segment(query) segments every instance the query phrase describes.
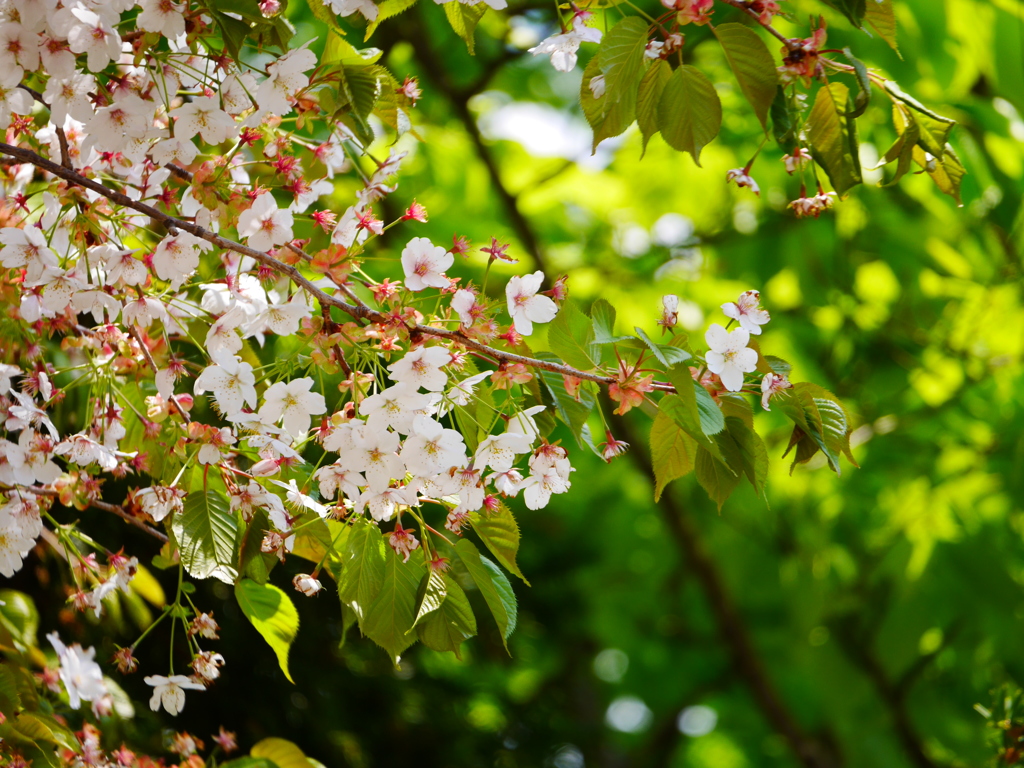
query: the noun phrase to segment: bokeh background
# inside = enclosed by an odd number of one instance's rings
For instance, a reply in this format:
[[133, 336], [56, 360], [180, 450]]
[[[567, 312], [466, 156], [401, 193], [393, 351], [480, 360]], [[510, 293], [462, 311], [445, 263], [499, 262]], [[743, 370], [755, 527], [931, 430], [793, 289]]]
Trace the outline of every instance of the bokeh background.
[[[712, 75], [726, 108], [722, 137], [702, 153], [702, 169], [655, 137], [643, 158], [636, 128], [590, 152], [590, 133], [577, 103], [582, 67], [563, 75], [524, 51], [553, 30], [553, 5], [513, 3], [506, 15], [487, 13], [478, 31], [475, 58], [451, 31], [440, 8], [426, 1], [381, 26], [369, 43], [385, 50], [382, 62], [399, 78], [414, 74], [425, 92], [413, 120], [424, 141], [401, 140], [410, 154], [385, 219], [393, 219], [414, 197], [429, 210], [430, 223], [388, 231], [380, 256], [394, 256], [413, 234], [447, 243], [456, 231], [481, 248], [495, 235], [521, 262], [502, 275], [534, 268], [569, 276], [570, 295], [584, 305], [600, 297], [615, 305], [623, 330], [639, 325], [653, 335], [663, 293], [682, 297], [681, 322], [698, 340], [722, 303], [756, 287], [772, 315], [761, 348], [792, 362], [794, 379], [818, 382], [842, 397], [852, 414], [856, 460], [838, 478], [818, 461], [794, 470], [781, 457], [789, 434], [781, 414], [758, 414], [773, 460], [766, 502], [743, 488], [719, 512], [691, 477], [675, 482], [658, 505], [646, 460], [648, 420], [642, 417], [614, 424], [633, 449], [609, 466], [565, 438], [577, 470], [572, 491], [536, 513], [514, 504], [524, 536], [519, 563], [533, 586], [516, 585], [521, 614], [507, 654], [489, 618], [459, 660], [416, 645], [396, 671], [384, 653], [354, 632], [344, 641], [332, 593], [297, 601], [303, 623], [290, 660], [296, 685], [285, 681], [270, 650], [240, 614], [228, 587], [200, 584], [202, 603], [214, 608], [230, 658], [215, 689], [192, 697], [174, 725], [205, 738], [223, 723], [246, 748], [265, 735], [289, 738], [327, 766], [493, 766], [738, 768], [808, 766], [979, 766], [994, 755], [975, 703], [990, 703], [992, 688], [1024, 677], [1024, 415], [1021, 198], [1024, 186], [1024, 5], [1016, 0], [896, 0], [901, 56], [814, 1], [784, 2], [801, 23], [780, 27], [795, 35], [813, 12], [829, 14], [829, 47], [847, 46], [933, 108], [960, 121], [951, 141], [968, 170], [960, 208], [920, 174], [883, 189], [874, 165], [893, 139], [886, 99], [875, 100], [861, 123], [866, 184], [818, 220], [796, 221], [785, 207], [800, 191], [779, 160], [787, 149], [769, 144], [753, 168], [761, 196], [724, 184], [726, 170], [746, 164], [762, 139], [707, 29], [687, 27], [686, 55]], [[39, 603], [43, 631], [60, 626], [106, 653], [133, 640], [128, 613], [123, 632], [69, 615], [58, 589]], [[316, 49], [325, 34], [303, 3], [291, 2], [286, 13]], [[148, 553], [153, 544], [112, 521], [106, 538]], [[140, 708], [132, 728], [160, 748], [159, 722]], [[452, 271], [479, 283], [485, 259], [477, 254]], [[31, 590], [47, 564], [38, 563], [9, 584]], [[138, 703], [149, 697], [138, 674], [122, 684]], [[332, 206], [344, 211], [352, 192], [342, 182]], [[491, 278], [488, 289], [499, 295], [505, 281]]]

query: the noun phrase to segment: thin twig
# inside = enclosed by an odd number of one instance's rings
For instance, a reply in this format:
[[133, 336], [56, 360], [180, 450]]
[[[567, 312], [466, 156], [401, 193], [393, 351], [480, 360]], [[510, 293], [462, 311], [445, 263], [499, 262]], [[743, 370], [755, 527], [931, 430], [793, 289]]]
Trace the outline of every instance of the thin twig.
[[[78, 172], [61, 166], [32, 151], [0, 142], [0, 153], [36, 166], [60, 178], [93, 191], [120, 205], [142, 213], [164, 224], [170, 229], [185, 231], [220, 248], [248, 256], [284, 275], [321, 302], [335, 307], [355, 318], [366, 319], [376, 324], [387, 325], [393, 321], [391, 316], [364, 305], [350, 304], [321, 290], [295, 267], [284, 263], [266, 253], [228, 239], [193, 223], [169, 215], [143, 202], [134, 200], [87, 177]], [[519, 363], [530, 367], [607, 385], [615, 382], [616, 378], [579, 370], [567, 365], [545, 361], [499, 350], [468, 338], [462, 332], [426, 325], [418, 324], [406, 327], [409, 333], [442, 338], [483, 354], [498, 362]], [[675, 387], [658, 381], [655, 386], [661, 391], [672, 392]]]
[[[164, 543], [168, 542], [168, 537], [163, 533], [130, 514], [123, 507], [98, 500], [90, 500], [89, 506], [117, 515], [125, 521]], [[35, 495], [51, 497], [59, 497], [59, 493], [55, 490], [30, 486], [17, 486], [5, 489], [17, 492], [26, 491]]]
[[[62, 127], [51, 121], [54, 126], [59, 146], [61, 158], [61, 163], [65, 168], [72, 169], [69, 146], [66, 135]], [[29, 93], [38, 102], [52, 112], [50, 105], [44, 100], [42, 94], [35, 90], [21, 83], [18, 87]]]

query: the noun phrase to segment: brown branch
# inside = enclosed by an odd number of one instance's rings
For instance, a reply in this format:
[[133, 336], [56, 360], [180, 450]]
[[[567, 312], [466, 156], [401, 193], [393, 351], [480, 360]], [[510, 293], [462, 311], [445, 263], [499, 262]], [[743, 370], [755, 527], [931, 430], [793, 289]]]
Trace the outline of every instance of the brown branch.
[[[394, 320], [391, 316], [366, 306], [350, 304], [326, 293], [316, 286], [295, 267], [284, 263], [266, 253], [228, 239], [195, 224], [169, 215], [141, 201], [136, 201], [77, 172], [57, 164], [32, 151], [0, 142], [0, 153], [33, 165], [69, 182], [91, 190], [124, 207], [137, 211], [165, 224], [169, 230], [185, 231], [223, 249], [246, 255], [284, 275], [321, 302], [336, 307], [353, 317], [384, 325], [390, 324]], [[418, 324], [406, 327], [410, 334], [426, 335], [451, 341], [501, 362], [523, 364], [530, 367], [607, 385], [615, 382], [616, 378], [579, 370], [563, 364], [550, 362], [502, 351], [473, 340], [458, 331], [426, 325]], [[671, 384], [656, 382], [656, 389], [668, 392], [675, 391]]]
[[[62, 127], [51, 121], [54, 126], [59, 145], [62, 165], [69, 169], [73, 168], [70, 157], [70, 153], [69, 146], [66, 135]], [[43, 98], [41, 93], [21, 83], [21, 85], [17, 86], [29, 93], [34, 99], [52, 112], [50, 105]]]
[[[766, 720], [785, 740], [801, 764], [807, 768], [835, 768], [841, 764], [840, 758], [822, 742], [807, 735], [781, 697], [767, 674], [745, 624], [715, 563], [705, 550], [698, 531], [686, 511], [676, 501], [671, 493], [665, 493], [658, 504], [673, 541], [696, 579], [714, 616], [721, 640], [729, 652], [736, 672], [747, 687]], [[617, 430], [632, 444], [631, 457], [654, 483], [655, 477], [651, 461], [641, 447], [641, 441], [626, 419], [614, 417]]]
[[[90, 506], [116, 515], [132, 525], [164, 543], [168, 542], [168, 536], [127, 512], [123, 507], [98, 500], [90, 500]], [[17, 486], [5, 490], [14, 490], [15, 492], [26, 491], [35, 495], [51, 497], [59, 497], [58, 491], [32, 486]]]

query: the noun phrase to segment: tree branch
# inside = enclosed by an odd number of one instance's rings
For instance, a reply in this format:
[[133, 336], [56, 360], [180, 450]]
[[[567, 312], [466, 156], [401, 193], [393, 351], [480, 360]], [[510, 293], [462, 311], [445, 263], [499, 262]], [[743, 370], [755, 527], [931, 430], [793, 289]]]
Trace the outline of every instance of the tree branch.
[[[125, 521], [164, 543], [168, 542], [168, 537], [163, 533], [130, 514], [121, 506], [97, 500], [89, 501], [89, 506], [117, 515]], [[10, 490], [17, 492], [26, 491], [35, 495], [58, 498], [58, 491], [32, 486], [17, 486], [4, 489], [5, 491]]]
[[[393, 317], [364, 305], [350, 304], [326, 293], [315, 285], [295, 267], [284, 263], [266, 253], [228, 239], [191, 222], [176, 218], [140, 201], [136, 201], [85, 176], [78, 172], [55, 163], [32, 151], [0, 142], [0, 153], [35, 166], [69, 182], [91, 190], [124, 207], [140, 212], [164, 224], [171, 231], [185, 231], [218, 247], [248, 256], [284, 275], [323, 304], [336, 307], [353, 317], [384, 325], [392, 324]], [[459, 331], [427, 325], [417, 324], [406, 327], [411, 335], [425, 335], [448, 340], [501, 362], [524, 365], [606, 385], [616, 382], [616, 378], [579, 370], [567, 365], [545, 361], [499, 350], [471, 339]], [[656, 381], [654, 387], [660, 391], [674, 392], [675, 388], [670, 384]]]

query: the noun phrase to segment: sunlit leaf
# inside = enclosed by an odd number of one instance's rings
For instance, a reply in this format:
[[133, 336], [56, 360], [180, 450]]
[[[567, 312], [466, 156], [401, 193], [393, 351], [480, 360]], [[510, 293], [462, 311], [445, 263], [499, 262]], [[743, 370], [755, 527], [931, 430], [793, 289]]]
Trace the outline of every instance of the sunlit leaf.
[[277, 657], [281, 669], [289, 681], [294, 682], [289, 671], [288, 658], [289, 651], [299, 629], [299, 619], [297, 611], [289, 596], [273, 584], [260, 584], [248, 578], [241, 578], [235, 586], [235, 597], [242, 612], [269, 645]]
[[721, 102], [710, 80], [699, 69], [684, 64], [675, 70], [663, 89], [658, 110], [658, 123], [663, 137], [668, 144], [679, 151], [688, 152], [699, 167], [700, 151], [717, 136], [722, 120]]
[[763, 128], [767, 131], [767, 118], [778, 89], [778, 79], [775, 60], [760, 36], [748, 26], [736, 23], [725, 23], [712, 28], [721, 45], [727, 61], [743, 92]]

